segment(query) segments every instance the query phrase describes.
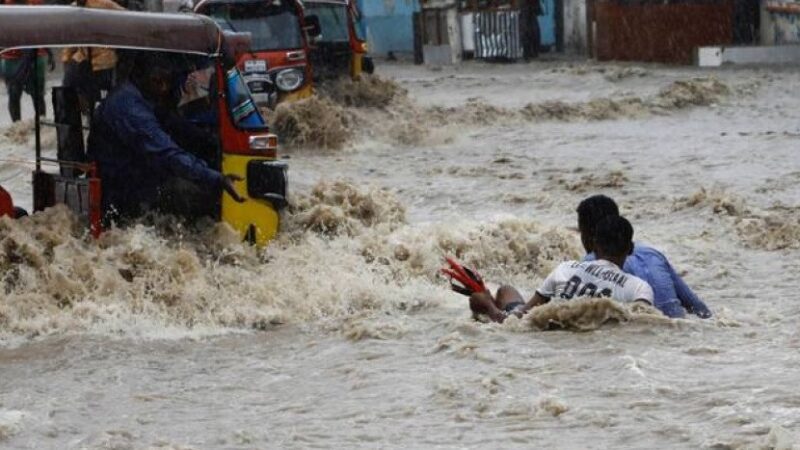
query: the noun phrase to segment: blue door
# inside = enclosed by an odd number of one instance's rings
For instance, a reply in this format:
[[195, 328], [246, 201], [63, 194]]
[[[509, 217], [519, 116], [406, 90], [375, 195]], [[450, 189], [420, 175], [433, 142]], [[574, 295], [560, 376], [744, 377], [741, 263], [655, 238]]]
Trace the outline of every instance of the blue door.
[[541, 10], [542, 14], [538, 18], [540, 30], [540, 39], [541, 37], [540, 46], [545, 47], [550, 46], [554, 47], [556, 43], [555, 16], [555, 0], [540, 0]]
[[412, 17], [414, 12], [419, 10], [418, 0], [356, 0], [358, 8], [362, 15], [362, 21], [366, 27], [366, 34], [370, 52], [374, 54], [386, 55], [389, 51], [405, 53], [413, 52], [414, 45], [413, 30], [413, 22]]

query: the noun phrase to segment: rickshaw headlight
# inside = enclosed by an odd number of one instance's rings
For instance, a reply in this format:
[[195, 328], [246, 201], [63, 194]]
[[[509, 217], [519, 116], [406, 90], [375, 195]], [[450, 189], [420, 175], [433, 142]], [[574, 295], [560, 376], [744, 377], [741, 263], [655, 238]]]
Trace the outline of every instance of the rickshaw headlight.
[[304, 80], [304, 76], [303, 71], [295, 68], [283, 70], [276, 75], [276, 84], [282, 91], [292, 91], [300, 87]]
[[276, 135], [272, 134], [267, 134], [265, 135], [254, 135], [249, 137], [249, 144], [250, 150], [263, 152], [272, 150], [273, 151], [277, 150], [278, 143], [278, 139]]

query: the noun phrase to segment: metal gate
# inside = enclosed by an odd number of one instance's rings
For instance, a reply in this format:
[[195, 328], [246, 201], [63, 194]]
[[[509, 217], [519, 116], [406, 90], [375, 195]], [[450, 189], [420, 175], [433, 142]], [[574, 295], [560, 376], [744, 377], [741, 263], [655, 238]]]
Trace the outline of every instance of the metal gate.
[[523, 56], [520, 33], [520, 12], [516, 10], [498, 11], [476, 12], [474, 16], [475, 57], [486, 59], [517, 59]]
[[656, 1], [636, 2], [615, 0], [596, 2], [594, 14], [595, 44], [595, 55], [599, 61], [613, 60], [657, 62], [675, 64], [692, 64], [696, 47], [728, 45], [733, 43], [734, 0], [719, 0], [688, 2], [681, 1], [669, 2]]

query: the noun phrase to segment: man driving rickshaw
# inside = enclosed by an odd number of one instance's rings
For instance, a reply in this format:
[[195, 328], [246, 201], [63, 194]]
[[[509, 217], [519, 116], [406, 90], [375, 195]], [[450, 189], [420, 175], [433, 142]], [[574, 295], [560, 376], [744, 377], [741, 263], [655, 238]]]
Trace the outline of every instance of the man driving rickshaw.
[[[89, 159], [96, 162], [101, 174], [108, 179], [104, 184], [103, 207], [106, 219], [133, 218], [151, 209], [190, 217], [212, 216], [215, 203], [222, 189], [238, 202], [245, 200], [237, 192], [233, 183], [243, 178], [236, 175], [224, 175], [210, 167], [210, 157], [204, 160], [201, 153], [216, 145], [209, 135], [174, 113], [177, 84], [180, 69], [167, 54], [143, 53], [136, 56], [129, 79], [118, 85], [100, 105], [94, 115], [89, 140], [88, 153]], [[129, 183], [131, 179], [139, 180], [136, 184]]]

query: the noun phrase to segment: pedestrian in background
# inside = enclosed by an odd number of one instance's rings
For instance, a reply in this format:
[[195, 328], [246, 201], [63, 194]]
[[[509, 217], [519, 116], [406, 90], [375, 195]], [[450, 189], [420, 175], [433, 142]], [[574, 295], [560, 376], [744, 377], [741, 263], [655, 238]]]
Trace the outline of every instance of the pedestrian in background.
[[[66, 48], [62, 54], [62, 61], [64, 65], [64, 71], [63, 86], [75, 88], [81, 101], [81, 109], [88, 114], [93, 110], [94, 106], [102, 97], [102, 91], [110, 91], [113, 86], [113, 71], [118, 59], [115, 50], [108, 48], [102, 48], [81, 47], [79, 48]], [[111, 0], [80, 0], [74, 4], [81, 7], [116, 10], [126, 10], [123, 7]]]
[[[46, 114], [46, 110], [44, 98], [45, 78], [45, 63], [49, 66], [50, 72], [56, 68], [52, 53], [49, 49], [40, 49], [38, 50], [14, 50], [3, 53], [0, 57], [0, 72], [7, 88], [9, 113], [13, 122], [21, 121], [21, 100], [23, 92], [31, 96], [35, 108], [41, 116]], [[34, 5], [42, 3], [35, 0], [28, 1], [20, 0], [6, 0], [5, 5]]]
[[527, 60], [538, 57], [541, 39], [540, 34], [540, 29], [538, 21], [538, 17], [542, 12], [540, 0], [520, 0], [521, 34], [524, 60]]

